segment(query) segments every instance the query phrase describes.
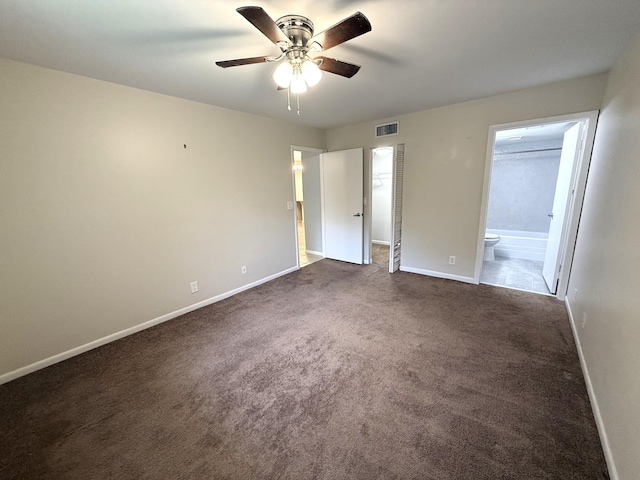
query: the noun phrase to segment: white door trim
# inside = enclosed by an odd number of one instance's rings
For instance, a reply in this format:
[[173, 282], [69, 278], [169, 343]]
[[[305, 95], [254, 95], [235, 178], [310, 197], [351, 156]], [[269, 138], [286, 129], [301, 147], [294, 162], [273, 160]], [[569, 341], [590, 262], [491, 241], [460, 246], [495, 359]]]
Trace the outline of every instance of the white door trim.
[[581, 212], [594, 140], [599, 110], [590, 111], [502, 124], [493, 125], [489, 127], [482, 198], [473, 283], [479, 284], [484, 254], [484, 235], [486, 228], [488, 201], [495, 136], [497, 131], [547, 123], [565, 122], [586, 120], [586, 133], [584, 137], [581, 154], [576, 164], [577, 178], [575, 185], [575, 193], [567, 212], [567, 234], [561, 247], [563, 254], [562, 266], [556, 296], [559, 300], [563, 300], [566, 296]]
[[364, 264], [372, 264], [372, 243], [373, 203], [372, 197], [373, 191], [373, 156], [375, 148], [385, 148], [383, 147], [369, 147], [369, 154], [365, 160], [364, 167], [364, 177], [366, 181], [363, 182], [363, 200], [364, 222], [363, 237], [364, 241], [363, 250]]

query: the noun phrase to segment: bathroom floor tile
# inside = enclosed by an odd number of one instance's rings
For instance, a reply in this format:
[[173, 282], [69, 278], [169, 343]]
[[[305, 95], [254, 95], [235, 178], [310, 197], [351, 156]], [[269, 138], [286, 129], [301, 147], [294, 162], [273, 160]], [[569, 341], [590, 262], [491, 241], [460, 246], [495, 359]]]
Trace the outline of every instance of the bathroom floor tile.
[[541, 293], [550, 293], [542, 276], [543, 262], [526, 259], [518, 259], [496, 256], [494, 261], [484, 261], [480, 281], [483, 283], [521, 289]]
[[312, 254], [306, 252], [306, 240], [304, 227], [304, 223], [298, 222], [298, 234], [299, 258], [300, 268], [304, 267], [310, 264], [320, 260], [324, 257], [318, 255]]

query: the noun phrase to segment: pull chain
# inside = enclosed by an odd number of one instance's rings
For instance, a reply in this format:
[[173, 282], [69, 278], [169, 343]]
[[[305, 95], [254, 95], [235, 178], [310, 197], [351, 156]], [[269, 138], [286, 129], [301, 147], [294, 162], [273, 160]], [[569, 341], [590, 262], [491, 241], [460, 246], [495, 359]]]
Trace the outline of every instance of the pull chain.
[[[291, 101], [290, 88], [287, 88], [287, 105], [288, 111], [292, 111], [291, 105]], [[296, 94], [297, 110], [297, 115], [299, 116], [301, 115], [300, 110], [300, 99], [299, 94]]]

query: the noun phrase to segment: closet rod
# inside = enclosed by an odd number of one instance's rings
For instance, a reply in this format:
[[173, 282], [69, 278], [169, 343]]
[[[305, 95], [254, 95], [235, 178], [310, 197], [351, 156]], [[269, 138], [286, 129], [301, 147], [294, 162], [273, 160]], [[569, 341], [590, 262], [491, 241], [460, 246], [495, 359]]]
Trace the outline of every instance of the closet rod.
[[547, 152], [552, 151], [561, 151], [563, 147], [560, 147], [556, 148], [541, 149], [525, 150], [520, 151], [498, 152], [494, 154], [496, 155], [508, 155], [512, 154], [529, 153]]

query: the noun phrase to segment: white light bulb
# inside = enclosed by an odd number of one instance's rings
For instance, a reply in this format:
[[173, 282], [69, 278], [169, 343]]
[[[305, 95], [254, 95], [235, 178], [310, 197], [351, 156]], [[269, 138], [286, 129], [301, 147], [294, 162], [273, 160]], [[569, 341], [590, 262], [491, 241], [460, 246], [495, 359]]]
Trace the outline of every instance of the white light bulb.
[[293, 75], [293, 66], [287, 61], [285, 61], [279, 65], [274, 72], [273, 78], [277, 85], [283, 88], [289, 88]]
[[290, 89], [291, 93], [296, 94], [303, 93], [307, 91], [307, 85], [301, 73], [300, 72], [296, 72], [291, 81], [290, 85]]
[[309, 87], [313, 86], [317, 84], [320, 80], [322, 76], [322, 72], [319, 68], [314, 62], [310, 60], [306, 60], [302, 65], [301, 69], [304, 79]]

